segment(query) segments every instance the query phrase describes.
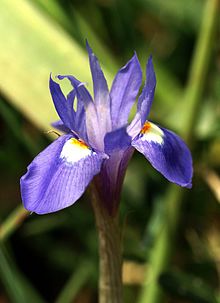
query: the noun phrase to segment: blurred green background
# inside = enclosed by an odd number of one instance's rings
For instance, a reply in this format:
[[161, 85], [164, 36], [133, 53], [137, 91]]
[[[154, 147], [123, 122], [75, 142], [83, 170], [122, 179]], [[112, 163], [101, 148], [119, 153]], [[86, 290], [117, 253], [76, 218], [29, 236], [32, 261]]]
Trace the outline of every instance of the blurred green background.
[[[19, 188], [19, 179], [34, 156], [56, 138], [45, 133], [57, 118], [48, 89], [49, 74], [72, 74], [92, 88], [85, 43], [86, 37], [100, 61], [109, 85], [118, 69], [126, 63], [136, 50], [144, 72], [148, 56], [152, 53], [157, 77], [156, 94], [150, 117], [154, 121], [176, 132], [187, 140], [193, 154], [195, 171], [192, 190], [186, 190], [170, 184], [146, 162], [140, 154], [135, 154], [129, 165], [124, 185], [121, 206], [121, 221], [123, 225], [124, 261], [123, 274], [125, 303], [195, 302], [204, 303], [220, 302], [220, 118], [220, 93], [219, 0], [171, 0], [165, 1], [157, 0], [0, 0], [0, 144], [0, 303], [13, 302], [17, 303], [42, 302], [68, 303], [73, 302], [88, 303], [97, 302], [98, 263], [97, 240], [94, 219], [88, 194], [73, 206], [60, 212], [43, 216], [29, 215], [22, 209]], [[69, 90], [66, 82], [64, 89]]]

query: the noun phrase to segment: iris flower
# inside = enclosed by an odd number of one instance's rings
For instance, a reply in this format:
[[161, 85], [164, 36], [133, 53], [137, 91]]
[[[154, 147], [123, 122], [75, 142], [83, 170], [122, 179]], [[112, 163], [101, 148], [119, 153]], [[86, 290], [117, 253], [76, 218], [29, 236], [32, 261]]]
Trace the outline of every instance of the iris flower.
[[[62, 93], [60, 85], [50, 77], [49, 85], [52, 98], [57, 112], [61, 119], [52, 125], [65, 133], [58, 138], [44, 150], [38, 154], [28, 167], [27, 172], [21, 179], [21, 193], [23, 202], [26, 209], [37, 214], [44, 214], [54, 212], [65, 208], [76, 202], [81, 196], [91, 181], [99, 197], [110, 214], [114, 215], [118, 208], [122, 185], [128, 163], [135, 149], [145, 156], [154, 168], [170, 181], [184, 187], [191, 188], [192, 168], [192, 161], [190, 152], [183, 140], [173, 132], [157, 125], [147, 119], [153, 101], [156, 84], [156, 79], [151, 56], [148, 60], [146, 71], [146, 81], [137, 102], [137, 112], [129, 125], [128, 121], [129, 113], [135, 101], [142, 83], [142, 72], [136, 53], [126, 65], [119, 70], [115, 77], [110, 92], [98, 61], [87, 42], [87, 47], [93, 83], [94, 95], [94, 100], [83, 83], [71, 75], [58, 76], [59, 81], [67, 77], [73, 88], [67, 96]], [[77, 100], [77, 105], [73, 103]]]

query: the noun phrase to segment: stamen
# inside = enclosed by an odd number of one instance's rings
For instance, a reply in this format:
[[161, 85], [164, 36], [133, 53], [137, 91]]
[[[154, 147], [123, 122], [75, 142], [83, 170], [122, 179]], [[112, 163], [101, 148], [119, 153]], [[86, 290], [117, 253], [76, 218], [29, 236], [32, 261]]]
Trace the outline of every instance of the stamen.
[[53, 133], [57, 135], [59, 138], [60, 136], [61, 135], [57, 132], [53, 130], [49, 130], [44, 133], [48, 134]]

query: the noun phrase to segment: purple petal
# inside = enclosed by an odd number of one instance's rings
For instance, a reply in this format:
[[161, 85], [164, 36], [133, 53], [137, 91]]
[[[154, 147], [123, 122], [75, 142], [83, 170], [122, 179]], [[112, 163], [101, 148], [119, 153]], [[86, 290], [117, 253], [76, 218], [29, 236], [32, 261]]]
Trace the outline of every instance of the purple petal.
[[88, 141], [86, 125], [86, 115], [84, 106], [83, 102], [79, 102], [79, 99], [77, 103], [77, 108], [75, 116], [75, 122], [74, 120], [75, 126], [75, 127], [77, 130], [77, 132], [81, 138], [82, 138], [86, 141]]
[[140, 112], [141, 112], [141, 121], [142, 125], [144, 124], [149, 114], [151, 107], [153, 101], [156, 84], [156, 78], [155, 74], [152, 60], [152, 56], [150, 56], [150, 57], [148, 60], [146, 70], [146, 81], [142, 92], [139, 98], [138, 102], [137, 111]]
[[107, 161], [104, 161], [103, 166], [100, 173], [94, 178], [94, 180], [100, 199], [105, 205], [111, 215], [115, 215], [117, 211], [120, 201], [120, 196], [124, 179], [125, 174], [129, 161], [133, 154], [134, 148], [130, 146], [126, 149], [113, 152]]
[[140, 64], [136, 55], [136, 53], [129, 62], [123, 67], [119, 71], [114, 79], [110, 93], [111, 101], [111, 113], [113, 128], [119, 128], [127, 123], [129, 114], [132, 106], [138, 93], [142, 80], [142, 73], [141, 69]]
[[59, 75], [56, 77], [60, 80], [67, 78], [70, 82], [75, 90], [80, 91], [80, 95], [82, 96], [83, 103], [86, 108], [90, 103], [93, 103], [92, 97], [91, 96], [87, 89], [85, 87], [83, 82], [81, 82], [73, 76], [71, 75]]
[[89, 56], [90, 67], [93, 81], [94, 97], [95, 104], [99, 118], [99, 126], [103, 133], [103, 134], [111, 130], [112, 126], [110, 111], [110, 98], [107, 83], [97, 58], [94, 54], [88, 43], [86, 41], [86, 45]]
[[40, 214], [44, 214], [54, 212], [67, 207], [71, 205], [78, 200], [85, 190], [87, 186], [94, 176], [100, 171], [103, 160], [107, 156], [103, 154], [96, 152], [77, 139], [73, 138], [69, 135], [65, 135], [60, 137], [50, 145], [36, 157], [28, 167], [28, 171], [21, 179], [21, 193], [24, 207], [30, 211]]
[[188, 148], [182, 139], [178, 136], [172, 132], [164, 128], [161, 128], [154, 124], [150, 122], [146, 122], [140, 134], [132, 141], [132, 145], [147, 158], [154, 168], [164, 175], [168, 180], [177, 184], [183, 186], [190, 188], [191, 187], [192, 171], [193, 173], [192, 165], [192, 161], [191, 154]]
[[68, 128], [67, 128], [61, 120], [57, 120], [59, 121], [56, 121], [50, 124], [53, 126], [53, 127], [62, 132], [66, 133], [70, 133], [72, 131]]
[[129, 124], [128, 131], [129, 135], [133, 137], [133, 138], [139, 133], [149, 114], [151, 107], [153, 101], [156, 84], [156, 78], [155, 74], [152, 60], [152, 56], [151, 55], [147, 62], [146, 73], [146, 81], [144, 87], [140, 96], [138, 100], [137, 108], [137, 112], [133, 120], [130, 125]]
[[105, 145], [105, 152], [108, 154], [110, 154], [117, 151], [122, 151], [126, 149], [131, 146], [131, 137], [127, 134], [126, 127], [121, 127], [123, 128], [120, 128], [111, 132], [107, 133], [104, 139]]
[[109, 95], [107, 83], [97, 58], [93, 52], [87, 41], [86, 40], [86, 45], [89, 56], [90, 66], [93, 82], [94, 94], [94, 98], [95, 102], [97, 105], [100, 104], [105, 105], [109, 100], [109, 98], [108, 93]]
[[73, 127], [74, 115], [73, 104], [75, 96], [75, 92], [72, 91], [69, 95], [67, 99], [65, 97], [62, 92], [60, 87], [59, 84], [54, 81], [53, 80], [50, 75], [49, 87], [54, 104], [54, 105], [58, 114], [65, 125], [67, 127], [70, 129]]
[[91, 96], [88, 91], [84, 86], [84, 83], [81, 82], [74, 77], [69, 75], [63, 76], [59, 75], [58, 78], [61, 79], [67, 78], [69, 80], [76, 91], [77, 96], [78, 100], [78, 104], [84, 104], [84, 106], [86, 110], [86, 127], [88, 138], [88, 140], [93, 147], [101, 151], [104, 151], [104, 137], [105, 133], [101, 126], [102, 126], [100, 122], [97, 110], [94, 102], [93, 101]]

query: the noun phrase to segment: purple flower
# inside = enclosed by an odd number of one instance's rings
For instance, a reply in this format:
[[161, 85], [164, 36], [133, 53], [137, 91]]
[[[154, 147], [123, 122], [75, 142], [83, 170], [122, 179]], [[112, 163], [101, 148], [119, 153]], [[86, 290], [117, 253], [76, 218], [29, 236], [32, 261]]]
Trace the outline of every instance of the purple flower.
[[[136, 114], [132, 122], [128, 125], [128, 116], [138, 94], [142, 81], [142, 72], [136, 53], [126, 65], [119, 70], [113, 82], [110, 92], [98, 61], [88, 44], [87, 44], [94, 91], [94, 101], [82, 82], [71, 76], [57, 76], [60, 80], [66, 78], [71, 82], [73, 89], [65, 98], [59, 85], [50, 78], [50, 90], [55, 107], [61, 120], [52, 124], [58, 129], [67, 133], [58, 138], [36, 157], [28, 167], [28, 171], [21, 179], [21, 193], [23, 202], [26, 209], [39, 214], [54, 212], [67, 207], [77, 201], [84, 192], [89, 183], [93, 180], [94, 187], [104, 205], [111, 214], [115, 213], [118, 207], [123, 180], [128, 163], [135, 149], [142, 153], [152, 165], [157, 170], [170, 181], [185, 187], [191, 187], [192, 169], [192, 161], [190, 152], [184, 142], [174, 133], [147, 120], [154, 96], [156, 80], [151, 56], [147, 64], [146, 81], [138, 100]], [[73, 104], [77, 98], [77, 110]]]

